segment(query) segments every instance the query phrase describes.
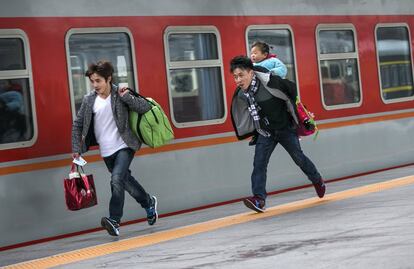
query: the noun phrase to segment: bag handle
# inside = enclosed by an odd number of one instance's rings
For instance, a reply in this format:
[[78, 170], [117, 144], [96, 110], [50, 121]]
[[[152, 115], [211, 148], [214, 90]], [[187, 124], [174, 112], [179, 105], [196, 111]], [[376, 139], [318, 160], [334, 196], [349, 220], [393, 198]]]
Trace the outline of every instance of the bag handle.
[[[90, 195], [91, 191], [91, 187], [89, 183], [87, 175], [86, 175], [84, 170], [83, 167], [78, 165], [74, 163], [72, 163], [71, 169], [71, 173], [75, 172], [79, 172], [78, 173], [82, 180], [86, 190], [87, 194]], [[82, 171], [79, 171], [80, 170]]]
[[148, 101], [146, 97], [140, 94], [132, 89], [128, 87], [128, 88], [125, 89], [129, 90], [129, 93], [134, 96], [137, 97], [143, 98], [144, 99]]
[[147, 101], [150, 105], [155, 106], [157, 106], [153, 103], [155, 102], [153, 102], [146, 97], [142, 95], [130, 88], [127, 88], [128, 91], [129, 89], [130, 94], [136, 97], [138, 97], [142, 98]]
[[91, 188], [88, 180], [88, 176], [85, 174], [81, 174], [81, 177], [83, 181], [86, 191], [87, 195], [91, 195]]
[[[83, 181], [85, 188], [87, 192], [88, 195], [90, 192], [90, 186], [87, 175], [86, 175], [84, 170], [82, 166], [76, 165], [77, 166], [77, 170], [79, 174]], [[82, 171], [79, 171], [79, 167], [80, 169]]]
[[75, 171], [76, 164], [72, 162], [71, 168], [70, 172], [72, 173], [76, 171], [76, 169]]
[[[82, 172], [82, 173], [86, 173], [85, 172], [82, 166], [80, 166], [72, 162], [71, 168], [70, 172], [79, 172], [77, 173], [81, 172], [79, 170], [79, 166], [80, 168]], [[76, 171], [75, 169], [76, 167]]]

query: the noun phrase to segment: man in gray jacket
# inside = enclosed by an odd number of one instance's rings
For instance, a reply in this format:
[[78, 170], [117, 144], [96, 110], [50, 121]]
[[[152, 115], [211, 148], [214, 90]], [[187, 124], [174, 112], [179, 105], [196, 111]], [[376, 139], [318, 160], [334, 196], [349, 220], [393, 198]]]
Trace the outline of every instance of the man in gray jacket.
[[256, 133], [257, 139], [254, 156], [253, 171], [251, 177], [252, 190], [253, 196], [244, 200], [244, 204], [249, 208], [257, 212], [264, 212], [265, 208], [267, 171], [268, 162], [277, 144], [281, 144], [289, 154], [294, 161], [306, 175], [313, 184], [317, 194], [321, 198], [325, 195], [326, 187], [322, 178], [315, 166], [312, 162], [302, 151], [296, 130], [296, 126], [298, 122], [295, 105], [294, 106], [297, 93], [295, 84], [278, 76], [267, 73], [267, 70], [256, 70], [252, 62], [249, 58], [242, 56], [237, 56], [231, 60], [231, 69], [237, 88], [232, 100], [231, 115], [234, 128], [239, 139], [246, 138]]
[[125, 190], [146, 210], [148, 225], [153, 225], [158, 220], [156, 196], [150, 196], [132, 175], [129, 168], [136, 151], [141, 147], [141, 143], [131, 130], [129, 126], [128, 117], [130, 109], [142, 114], [150, 110], [151, 106], [142, 98], [130, 94], [127, 88], [119, 88], [111, 83], [114, 70], [110, 62], [100, 62], [90, 65], [85, 75], [89, 78], [94, 90], [84, 98], [72, 128], [72, 146], [73, 158], [79, 158], [80, 154], [85, 152], [93, 145], [99, 145], [101, 155], [111, 175], [111, 190], [112, 194], [109, 206], [109, 217], [101, 218], [101, 225], [113, 236], [119, 236], [119, 227], [122, 216], [125, 196]]

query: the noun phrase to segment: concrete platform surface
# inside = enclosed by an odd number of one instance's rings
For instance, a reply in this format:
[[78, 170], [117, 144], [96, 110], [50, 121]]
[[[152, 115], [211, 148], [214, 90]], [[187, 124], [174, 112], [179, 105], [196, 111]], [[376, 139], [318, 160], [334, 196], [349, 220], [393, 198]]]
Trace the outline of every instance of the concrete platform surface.
[[315, 193], [312, 187], [284, 193], [268, 197], [266, 213], [256, 213], [248, 209], [240, 202], [179, 215], [162, 218], [153, 226], [141, 223], [121, 227], [121, 237], [112, 237], [103, 231], [0, 252], [0, 266], [10, 265], [10, 268], [218, 268], [388, 268], [414, 268], [414, 166], [410, 166], [335, 182], [328, 183], [327, 195], [322, 199], [315, 198]]

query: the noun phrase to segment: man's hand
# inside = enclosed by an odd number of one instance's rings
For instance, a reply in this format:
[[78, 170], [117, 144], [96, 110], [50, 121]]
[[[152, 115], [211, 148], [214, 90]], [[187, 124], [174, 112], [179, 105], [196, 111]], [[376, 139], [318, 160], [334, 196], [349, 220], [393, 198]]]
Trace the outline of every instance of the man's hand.
[[125, 94], [129, 93], [129, 89], [126, 87], [121, 87], [123, 88], [119, 88], [118, 91], [119, 94], [122, 98]]

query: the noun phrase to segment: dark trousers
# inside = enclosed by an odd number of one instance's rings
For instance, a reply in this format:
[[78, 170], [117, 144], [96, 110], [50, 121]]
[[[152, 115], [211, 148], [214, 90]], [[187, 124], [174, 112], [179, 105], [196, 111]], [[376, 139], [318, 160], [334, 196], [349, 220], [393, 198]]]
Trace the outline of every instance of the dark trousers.
[[305, 156], [301, 148], [299, 140], [295, 130], [289, 127], [288, 129], [278, 130], [270, 137], [266, 137], [259, 135], [255, 148], [254, 163], [254, 167], [251, 178], [252, 188], [253, 195], [265, 199], [267, 195], [266, 190], [267, 169], [270, 158], [277, 144], [280, 143], [289, 154], [294, 161], [307, 176], [312, 183], [317, 183], [321, 181], [321, 176], [312, 162], [307, 156]]
[[111, 175], [111, 189], [112, 195], [110, 200], [109, 209], [110, 218], [120, 223], [122, 217], [125, 197], [125, 190], [144, 208], [148, 208], [150, 205], [150, 196], [132, 175], [129, 168], [135, 153], [131, 148], [124, 148], [107, 157], [104, 157], [104, 161]]

